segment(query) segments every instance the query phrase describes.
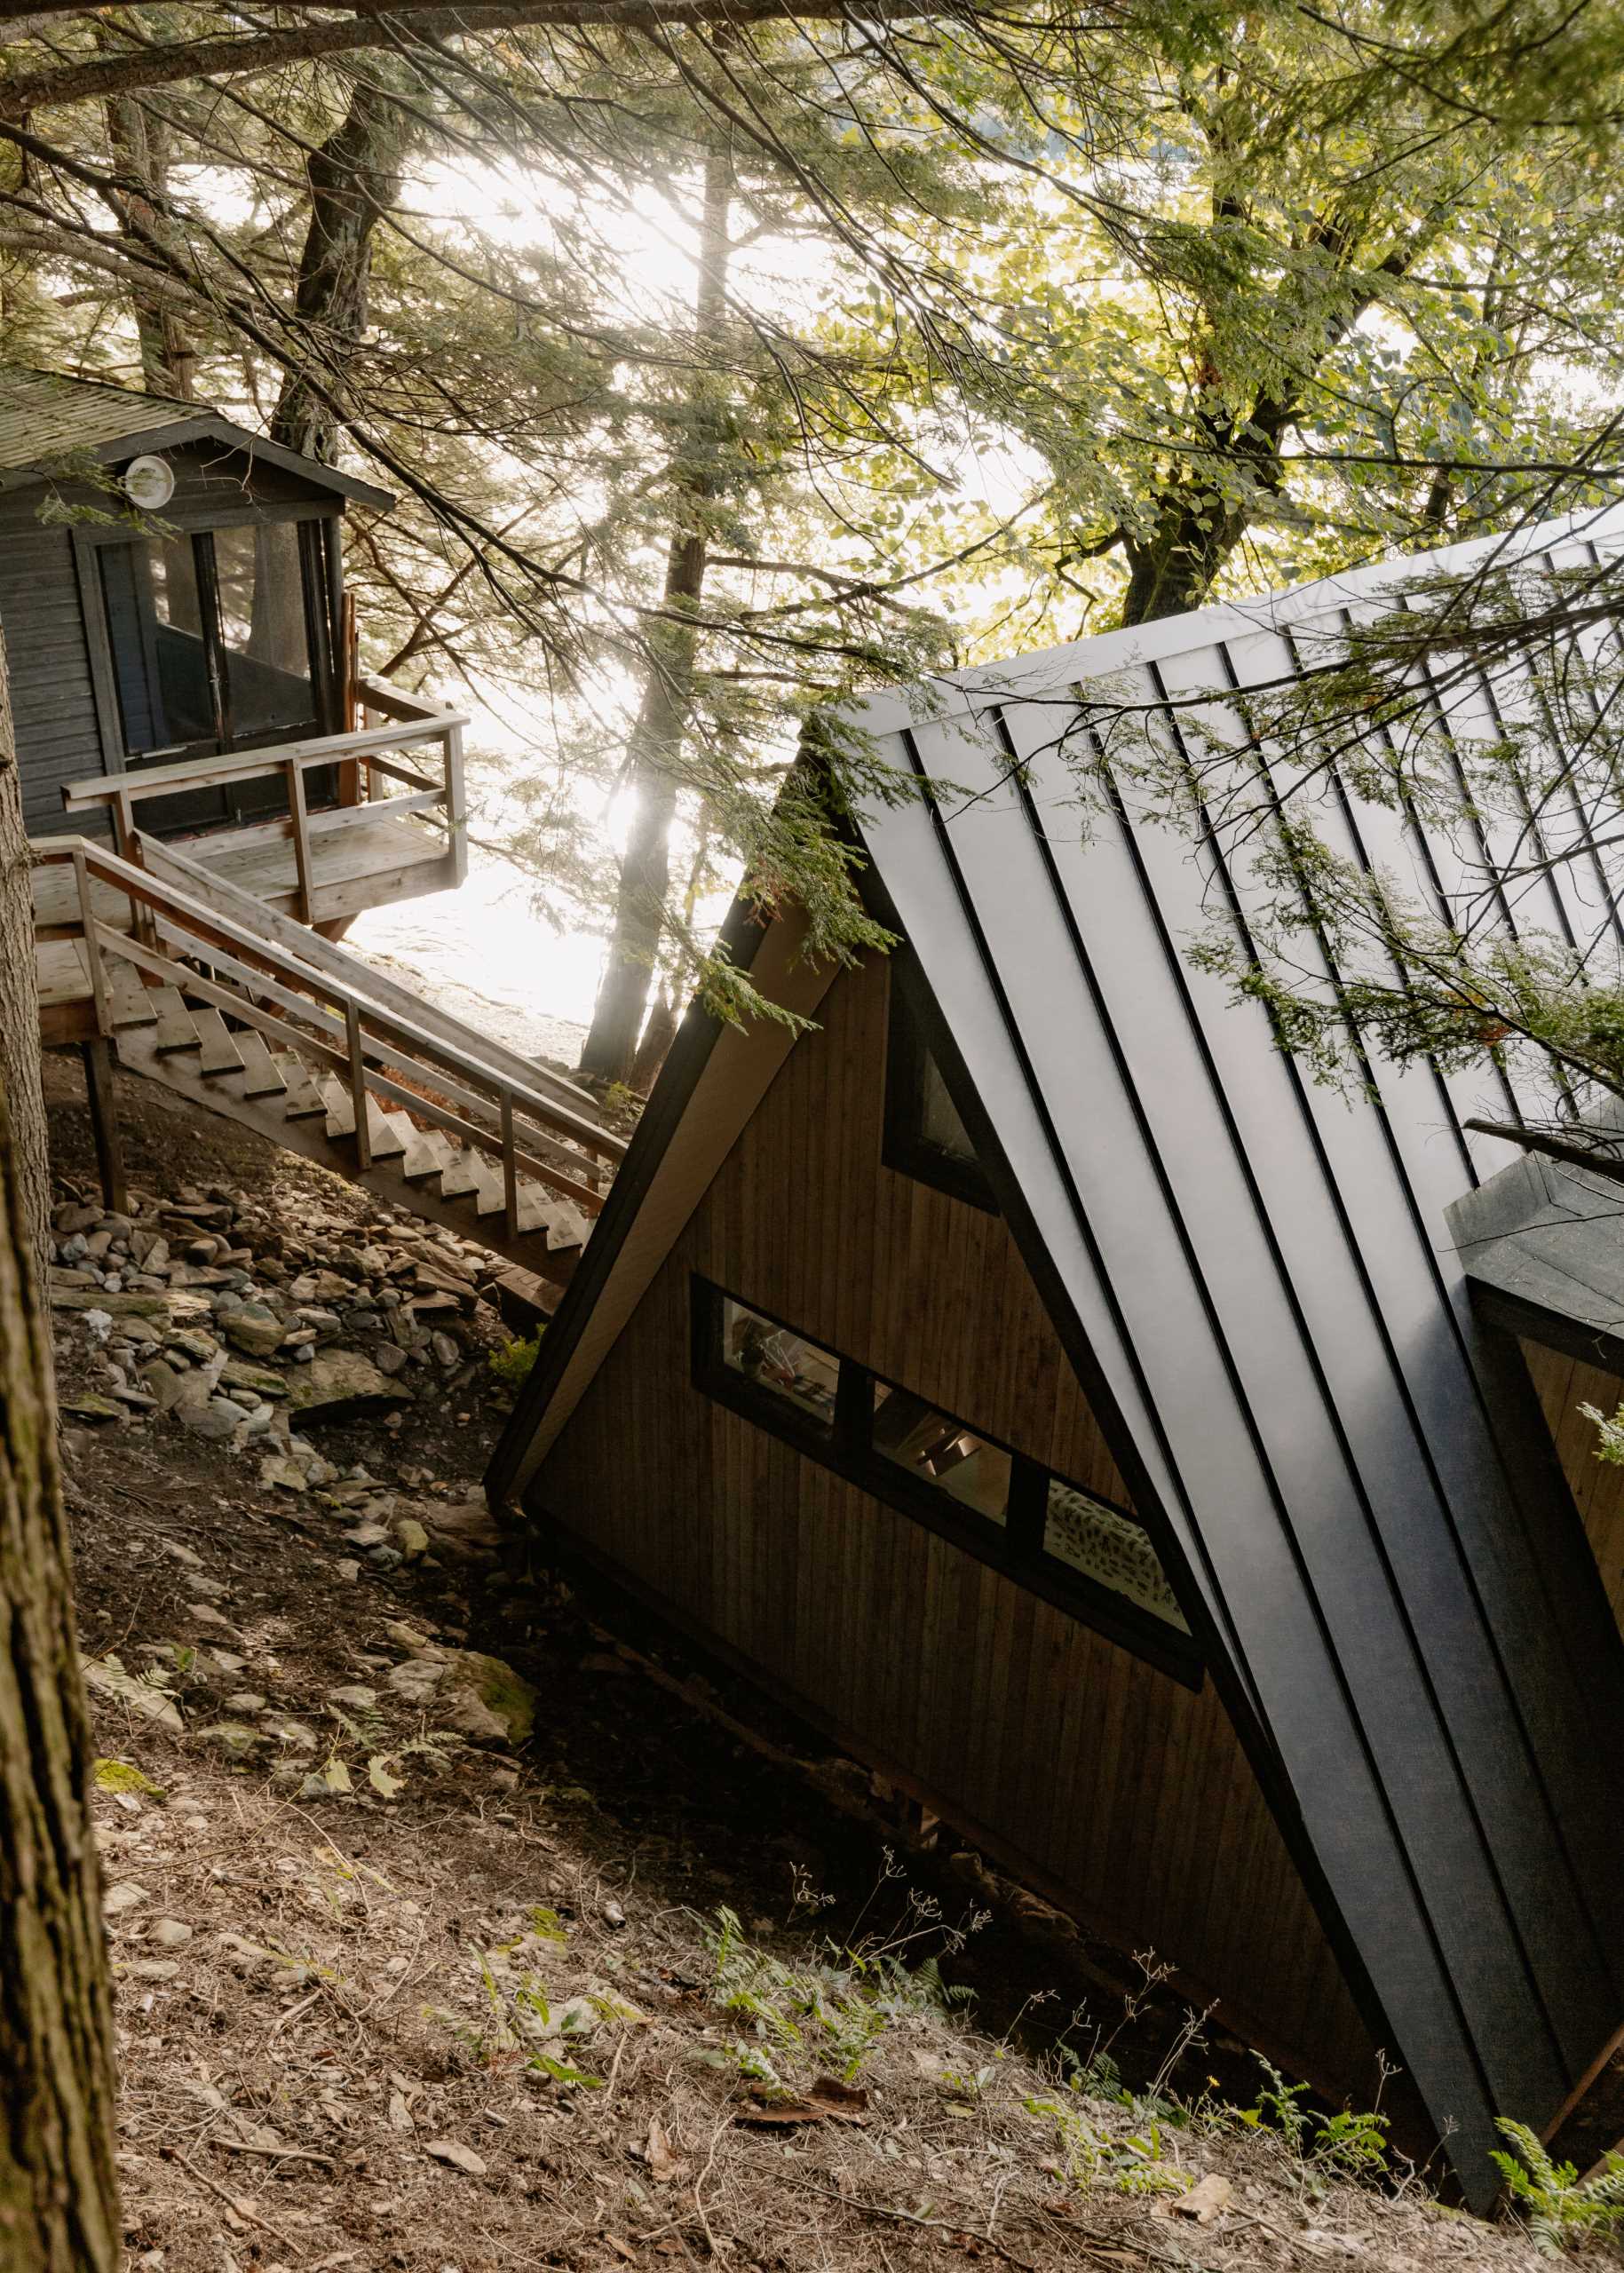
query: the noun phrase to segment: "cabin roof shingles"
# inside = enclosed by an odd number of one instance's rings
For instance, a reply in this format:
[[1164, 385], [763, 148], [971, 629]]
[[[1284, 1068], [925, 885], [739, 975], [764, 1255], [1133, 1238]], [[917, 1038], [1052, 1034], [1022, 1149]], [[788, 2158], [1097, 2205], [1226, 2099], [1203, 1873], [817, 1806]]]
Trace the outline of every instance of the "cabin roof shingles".
[[383, 511], [394, 503], [391, 495], [376, 485], [279, 446], [228, 419], [206, 402], [179, 400], [113, 384], [0, 362], [0, 490], [20, 487], [71, 463], [76, 453], [114, 462], [141, 451], [210, 440], [293, 473], [315, 487]]
[[12, 366], [0, 367], [0, 471], [12, 473], [34, 471], [75, 451], [99, 449], [128, 438], [134, 440], [163, 429], [191, 424], [208, 413], [202, 406], [134, 392], [119, 386]]

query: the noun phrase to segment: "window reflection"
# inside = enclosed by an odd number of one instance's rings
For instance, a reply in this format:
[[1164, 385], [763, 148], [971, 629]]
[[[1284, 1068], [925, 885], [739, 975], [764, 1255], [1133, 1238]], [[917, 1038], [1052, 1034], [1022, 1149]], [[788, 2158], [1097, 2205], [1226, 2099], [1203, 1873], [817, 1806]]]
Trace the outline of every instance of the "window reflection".
[[722, 1347], [725, 1365], [828, 1430], [833, 1426], [839, 1361], [820, 1348], [798, 1337], [730, 1297], [722, 1298]]
[[939, 1487], [961, 1504], [1000, 1526], [1007, 1523], [1011, 1466], [1011, 1454], [988, 1443], [910, 1392], [879, 1381], [875, 1383], [871, 1440], [874, 1450], [923, 1481]]

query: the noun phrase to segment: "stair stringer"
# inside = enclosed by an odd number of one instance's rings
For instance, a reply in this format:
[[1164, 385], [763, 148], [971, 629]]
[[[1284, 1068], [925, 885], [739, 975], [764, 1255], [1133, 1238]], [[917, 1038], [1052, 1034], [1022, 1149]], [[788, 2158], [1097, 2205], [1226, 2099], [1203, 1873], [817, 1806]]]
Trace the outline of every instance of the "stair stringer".
[[210, 1112], [250, 1129], [277, 1147], [299, 1154], [420, 1219], [442, 1225], [537, 1276], [555, 1301], [573, 1274], [582, 1248], [549, 1249], [544, 1233], [528, 1233], [511, 1242], [501, 1215], [478, 1216], [473, 1197], [446, 1200], [424, 1180], [407, 1180], [393, 1158], [360, 1168], [351, 1144], [329, 1139], [321, 1118], [287, 1120], [273, 1099], [250, 1099], [241, 1093], [242, 1075], [202, 1074], [194, 1051], [157, 1050], [152, 1027], [120, 1030], [115, 1041], [120, 1065]]

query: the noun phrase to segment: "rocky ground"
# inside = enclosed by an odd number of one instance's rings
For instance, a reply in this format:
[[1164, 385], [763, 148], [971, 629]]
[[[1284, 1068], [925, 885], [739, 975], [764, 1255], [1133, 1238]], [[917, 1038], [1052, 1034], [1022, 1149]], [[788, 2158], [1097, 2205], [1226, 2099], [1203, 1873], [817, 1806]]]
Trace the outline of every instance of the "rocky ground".
[[55, 1316], [83, 1643], [99, 1750], [94, 1802], [106, 1873], [123, 2087], [121, 2157], [130, 2267], [154, 2273], [483, 2273], [721, 2261], [741, 2273], [894, 2273], [978, 2259], [1018, 2269], [1143, 2269], [1533, 2267], [1528, 2237], [1450, 2213], [1396, 2159], [1360, 2177], [1359, 2148], [1314, 2118], [1271, 2129], [1257, 2063], [946, 1837], [743, 1692], [721, 1690], [619, 1604], [575, 1596], [487, 1514], [477, 1485], [506, 1403], [489, 1259], [158, 1091], [125, 1083], [132, 1193], [127, 1219], [102, 1216], [90, 1187], [88, 1133], [71, 1075], [52, 1069], [58, 1199]]

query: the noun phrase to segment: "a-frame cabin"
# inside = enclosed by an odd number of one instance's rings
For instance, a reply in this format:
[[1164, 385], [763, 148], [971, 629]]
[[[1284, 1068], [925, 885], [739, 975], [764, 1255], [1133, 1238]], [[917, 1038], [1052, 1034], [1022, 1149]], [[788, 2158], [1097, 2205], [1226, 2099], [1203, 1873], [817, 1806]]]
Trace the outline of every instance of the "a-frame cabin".
[[[691, 1011], [491, 1470], [492, 1497], [522, 1503], [548, 1538], [654, 1604], [1106, 1938], [1172, 1961], [1184, 1985], [1301, 2075], [1367, 2106], [1383, 2051], [1475, 2204], [1492, 2199], [1496, 2116], [1573, 2130], [1624, 2024], [1624, 1644], [1523, 1355], [1474, 1293], [1447, 1212], [1525, 1158], [1473, 1129], [1486, 1082], [1378, 1065], [1369, 1095], [1319, 1086], [1278, 1044], [1267, 1015], [1186, 954], [1216, 907], [1245, 913], [1248, 856], [1153, 823], [1110, 772], [1085, 820], [1065, 746], [1093, 688], [1142, 705], [1281, 681], [1391, 582], [1391, 571], [1151, 626], [955, 679], [931, 705], [876, 700], [860, 719], [877, 752], [945, 791], [859, 816], [869, 905], [904, 944], [838, 973], [799, 959], [797, 918], [732, 918], [729, 942], [769, 995], [816, 1024], [731, 1029]], [[1444, 905], [1481, 892], [1485, 842], [1460, 843], [1327, 780], [1320, 824], [1365, 864], [1415, 876]], [[1588, 878], [1556, 868], [1512, 919], [1557, 929], [1612, 913], [1566, 904]], [[1243, 739], [1231, 693], [1203, 706], [1208, 746]], [[1561, 1450], [1581, 1481], [1590, 1457], [1547, 1377]], [[1489, 731], [1457, 697], [1454, 732]], [[1489, 1118], [1510, 1109], [1491, 1074]]]

